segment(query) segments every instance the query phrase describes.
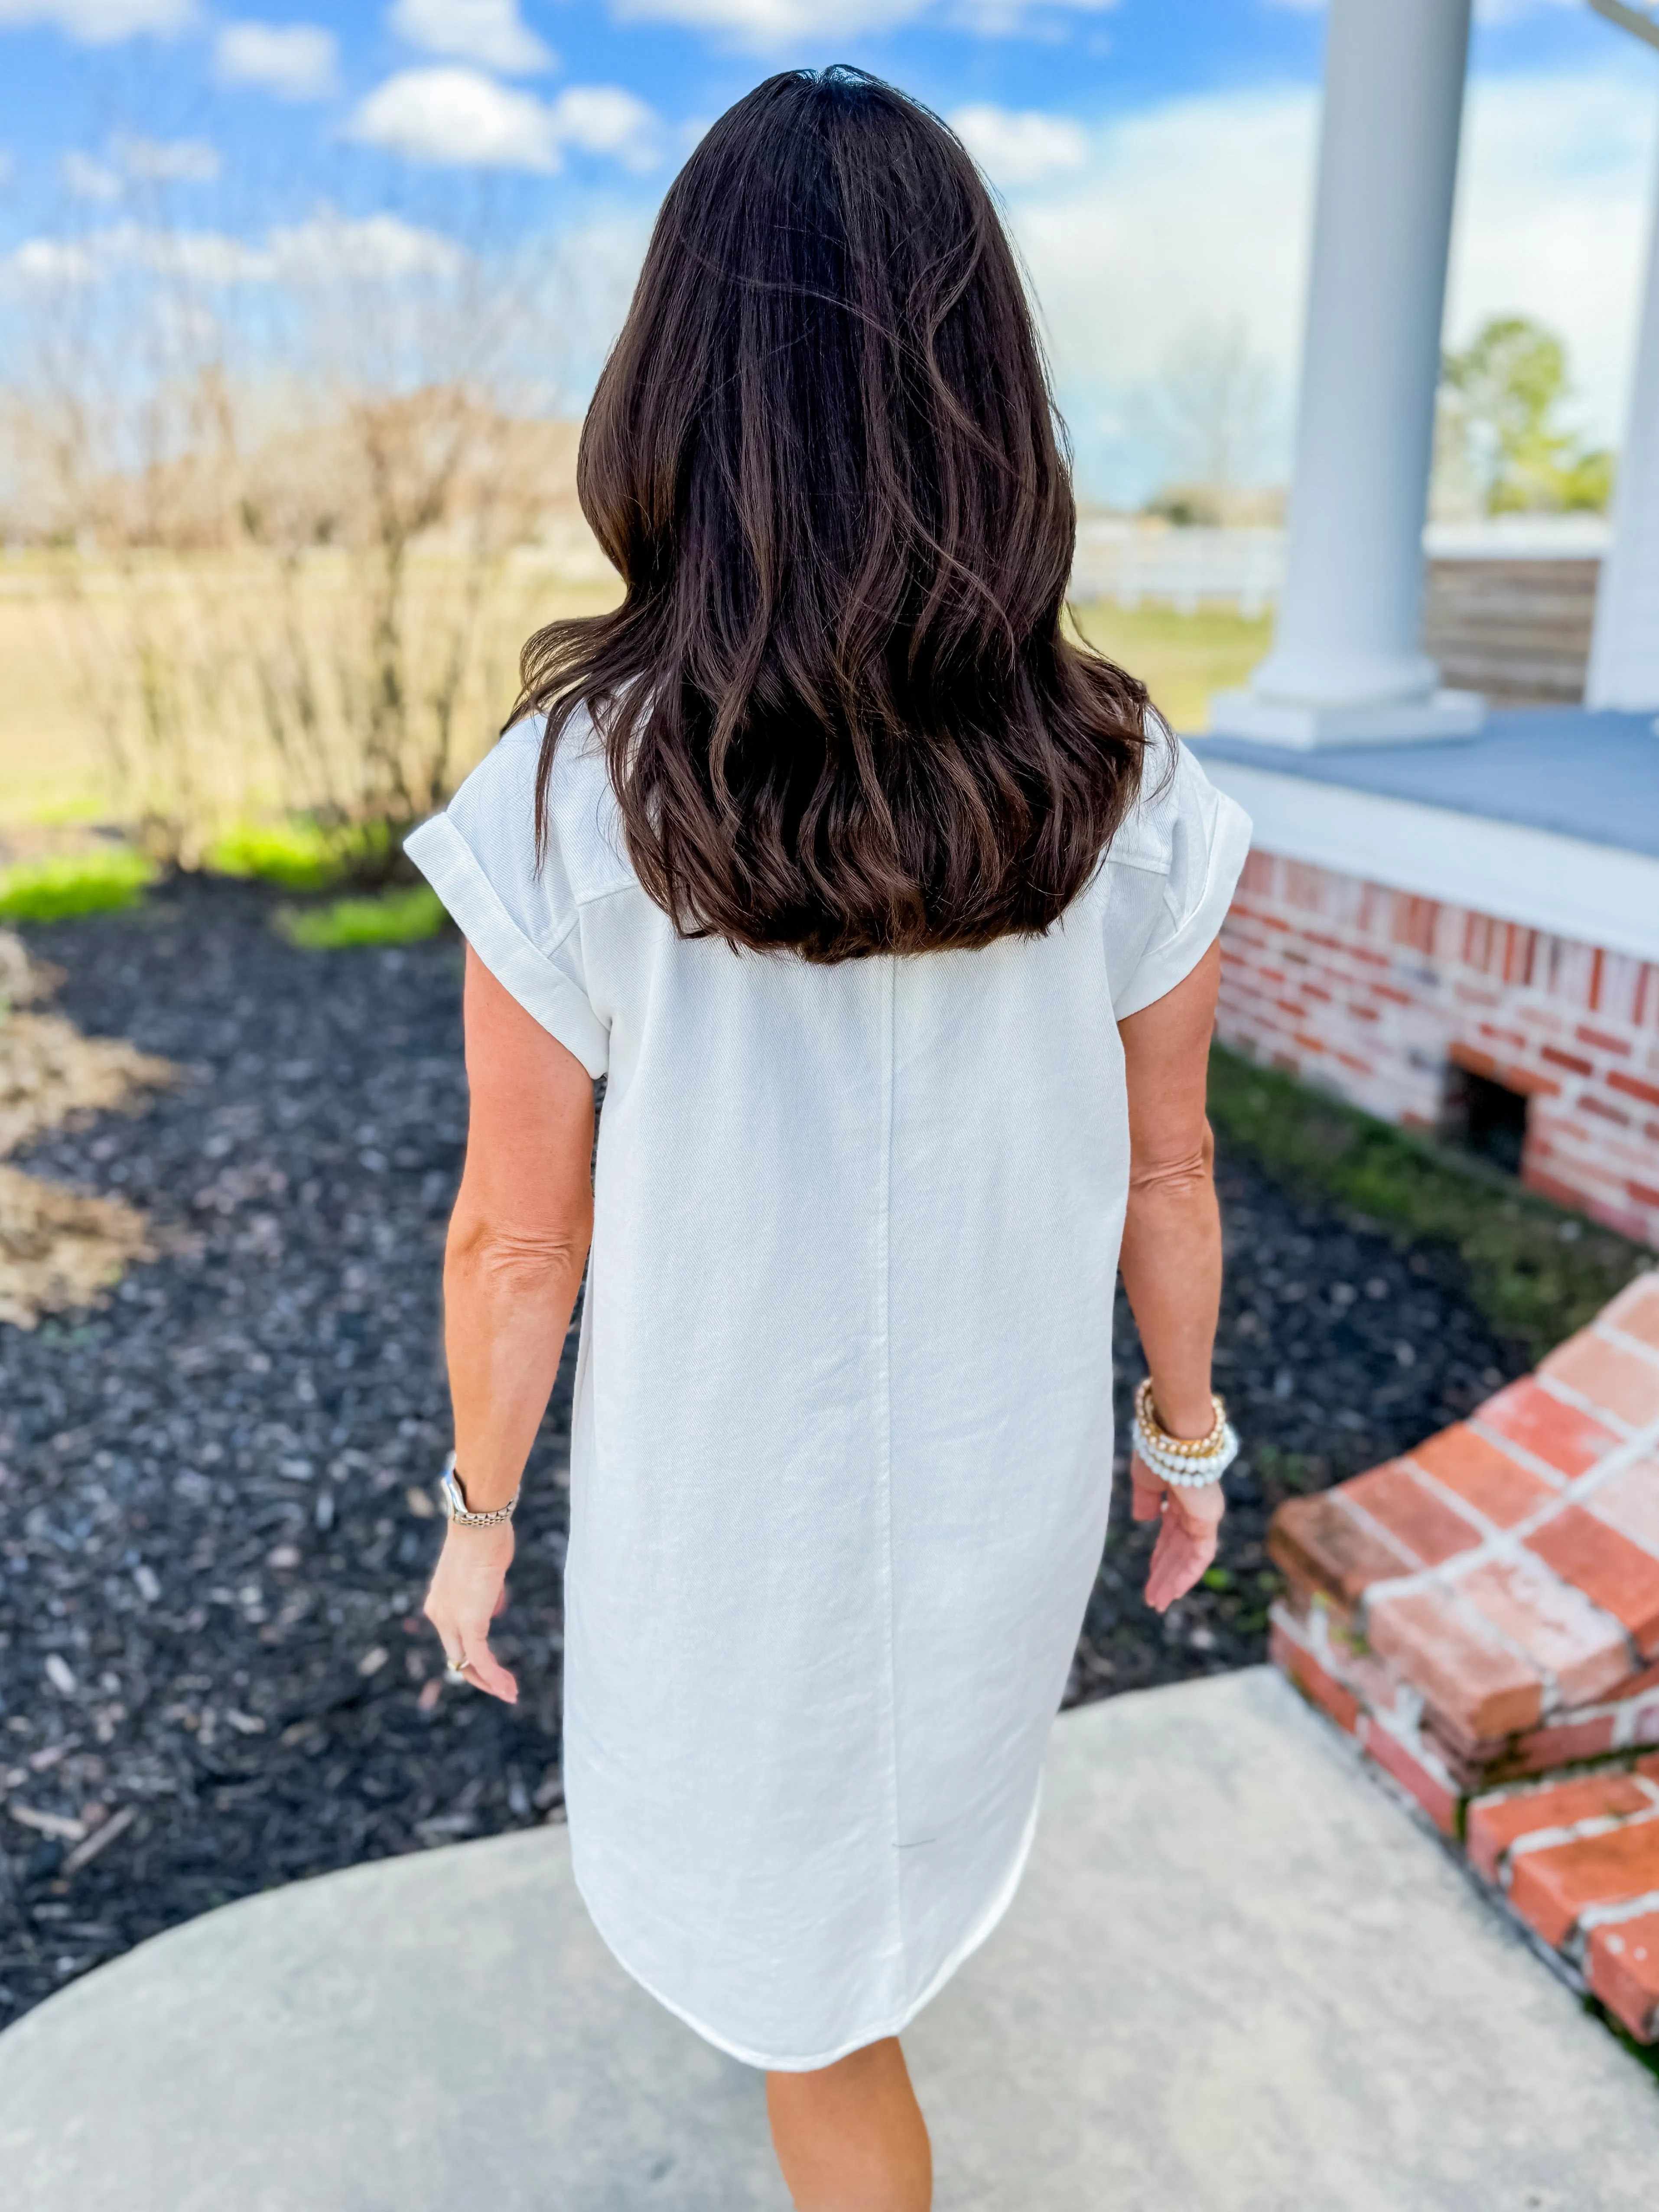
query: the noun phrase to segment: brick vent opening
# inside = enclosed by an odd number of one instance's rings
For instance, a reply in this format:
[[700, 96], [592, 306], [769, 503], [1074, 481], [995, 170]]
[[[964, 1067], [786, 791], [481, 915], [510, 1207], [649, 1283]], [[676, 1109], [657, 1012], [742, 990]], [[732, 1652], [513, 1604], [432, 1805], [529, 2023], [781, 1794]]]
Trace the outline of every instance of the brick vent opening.
[[1659, 1248], [1659, 964], [1252, 848], [1223, 933], [1223, 979], [1218, 1031], [1226, 1045], [1336, 1092], [1367, 1112], [1406, 1128], [1441, 1126], [1447, 1109], [1447, 1060], [1529, 1098], [1522, 1183], [1638, 1243]]
[[1449, 1139], [1504, 1174], [1520, 1177], [1528, 1131], [1528, 1097], [1487, 1076], [1455, 1066], [1450, 1071], [1446, 1108], [1446, 1133]]

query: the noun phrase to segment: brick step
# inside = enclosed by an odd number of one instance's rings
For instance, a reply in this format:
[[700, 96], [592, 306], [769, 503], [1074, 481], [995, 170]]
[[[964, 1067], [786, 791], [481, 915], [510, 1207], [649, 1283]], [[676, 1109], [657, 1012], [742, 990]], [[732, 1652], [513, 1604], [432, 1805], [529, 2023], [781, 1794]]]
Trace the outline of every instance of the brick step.
[[1470, 1416], [1399, 1457], [1322, 1493], [1287, 1502], [1273, 1517], [1268, 1547], [1288, 1585], [1273, 1612], [1269, 1654], [1301, 1692], [1397, 1784], [1528, 1926], [1638, 2038], [1659, 2040], [1659, 1273], [1642, 1277], [1528, 1377], [1496, 1394]]
[[1659, 2041], [1659, 1753], [1652, 1753], [1565, 1779], [1506, 1789], [1477, 1799], [1468, 1807], [1467, 1836], [1468, 1861], [1481, 1878], [1504, 1893], [1510, 1908], [1539, 1938], [1582, 1972], [1589, 1988], [1640, 2041]]
[[1322, 1599], [1349, 1639], [1362, 1641], [1420, 1694], [1436, 1732], [1463, 1764], [1480, 1768], [1540, 1725], [1644, 1690], [1659, 1658], [1659, 1277], [1644, 1277], [1528, 1376], [1491, 1397], [1471, 1416], [1398, 1458], [1322, 1494], [1287, 1502], [1274, 1517], [1268, 1547], [1288, 1580], [1294, 1611]]

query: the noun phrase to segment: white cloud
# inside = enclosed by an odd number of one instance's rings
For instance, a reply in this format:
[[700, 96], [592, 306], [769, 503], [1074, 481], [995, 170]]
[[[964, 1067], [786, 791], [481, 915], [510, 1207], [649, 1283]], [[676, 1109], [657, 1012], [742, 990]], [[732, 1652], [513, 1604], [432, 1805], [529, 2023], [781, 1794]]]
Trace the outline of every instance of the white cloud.
[[271, 275], [290, 282], [397, 282], [422, 276], [447, 276], [458, 273], [466, 257], [451, 239], [387, 213], [349, 220], [325, 208], [300, 225], [276, 228], [270, 234], [267, 254]]
[[1522, 311], [1552, 326], [1566, 340], [1583, 427], [1595, 438], [1615, 444], [1621, 440], [1635, 346], [1645, 239], [1651, 217], [1656, 115], [1647, 71], [1474, 78], [1468, 91], [1447, 319], [1448, 338], [1462, 343], [1489, 315]]
[[62, 156], [59, 167], [65, 185], [75, 197], [96, 201], [110, 201], [118, 198], [125, 189], [125, 180], [116, 170], [77, 149], [70, 149]]
[[221, 173], [222, 160], [216, 148], [201, 140], [155, 142], [140, 137], [121, 136], [114, 142], [114, 150], [131, 178], [146, 182], [211, 182]]
[[590, 153], [609, 155], [635, 172], [651, 168], [659, 159], [661, 132], [655, 112], [630, 93], [616, 86], [570, 87], [553, 101], [549, 111], [556, 143], [573, 145]]
[[457, 66], [405, 70], [388, 78], [362, 100], [351, 120], [350, 135], [362, 143], [384, 148], [412, 160], [439, 164], [505, 167], [550, 173], [560, 165], [545, 105], [532, 95], [505, 87], [477, 71]]
[[76, 197], [96, 202], [111, 202], [120, 198], [131, 184], [210, 182], [219, 175], [222, 162], [216, 149], [202, 140], [158, 142], [123, 133], [112, 141], [110, 161], [102, 161], [76, 149], [64, 154], [59, 167], [66, 186]]
[[27, 283], [52, 285], [77, 284], [90, 282], [98, 273], [96, 257], [84, 246], [71, 241], [37, 239], [24, 242], [8, 257], [5, 266]]
[[531, 73], [554, 66], [556, 57], [544, 42], [523, 21], [517, 0], [395, 0], [386, 19], [393, 31], [405, 41], [431, 53], [465, 60], [507, 74]]
[[[1552, 8], [1578, 8], [1583, 0], [1474, 0], [1474, 15], [1479, 21], [1498, 23], [1509, 22]], [[1283, 9], [1308, 13], [1324, 13], [1329, 0], [1266, 0], [1266, 4]]]
[[16, 248], [0, 266], [35, 283], [78, 284], [140, 273], [198, 286], [339, 282], [398, 283], [423, 276], [451, 276], [459, 272], [467, 257], [452, 240], [388, 214], [348, 219], [325, 207], [301, 224], [273, 228], [261, 245], [214, 230], [166, 230], [128, 222], [112, 224], [75, 240], [34, 239]]
[[337, 90], [338, 46], [333, 32], [312, 24], [272, 24], [254, 21], [228, 23], [219, 32], [214, 47], [217, 78], [225, 84], [258, 86], [288, 101], [328, 99]]
[[180, 283], [216, 286], [260, 279], [267, 273], [265, 257], [257, 248], [225, 233], [210, 230], [176, 230], [155, 228], [129, 221], [117, 223], [73, 241], [35, 240], [19, 249], [13, 260], [21, 264], [25, 255], [37, 254], [40, 273], [52, 273], [55, 256], [65, 274], [80, 282], [84, 276], [118, 276], [137, 272], [165, 276]]
[[[1152, 488], [1142, 472], [1153, 465], [1123, 426], [1137, 417], [1128, 403], [1200, 324], [1238, 324], [1275, 381], [1285, 423], [1298, 367], [1316, 137], [1317, 91], [1313, 87], [1198, 96], [1115, 119], [1094, 132], [1089, 167], [1071, 179], [1010, 191], [1010, 221], [1026, 258], [1050, 334], [1057, 382], [1072, 422], [1086, 483], [1097, 493], [1138, 499]], [[1566, 338], [1586, 434], [1616, 443], [1623, 430], [1658, 118], [1645, 74], [1600, 73], [1477, 76], [1470, 85], [1447, 321], [1449, 341], [1462, 343], [1486, 314], [1517, 311], [1538, 317]], [[1266, 464], [1285, 465], [1282, 440]]]
[[266, 256], [243, 240], [222, 232], [159, 229], [127, 222], [100, 234], [92, 243], [112, 271], [137, 268], [185, 283], [216, 286], [262, 280], [268, 274]]
[[95, 46], [118, 43], [142, 33], [171, 37], [188, 27], [196, 17], [195, 0], [0, 0], [0, 28], [55, 27], [78, 43]]
[[561, 167], [566, 145], [611, 156], [637, 171], [655, 165], [661, 133], [654, 112], [630, 93], [616, 87], [572, 87], [549, 104], [471, 70], [455, 66], [403, 71], [386, 81], [362, 102], [351, 121], [350, 136], [417, 161], [444, 165], [507, 167], [549, 174]]
[[[954, 0], [939, 13], [953, 26], [985, 37], [1009, 37], [1036, 30], [1051, 30], [1057, 19], [1067, 14], [1102, 15], [1117, 5], [1119, 0]], [[1105, 50], [1103, 44], [1091, 49], [1097, 53]]]
[[1088, 166], [1089, 142], [1086, 132], [1073, 120], [1038, 111], [1011, 111], [985, 102], [962, 107], [948, 118], [973, 155], [999, 187], [1013, 188], [1043, 182], [1053, 177], [1074, 173]]
[[1317, 111], [1312, 88], [1195, 96], [1117, 118], [1097, 133], [1089, 170], [1072, 182], [1015, 195], [1010, 213], [1051, 333], [1060, 379], [1103, 379], [1119, 387], [1156, 372], [1169, 350], [1197, 320], [1244, 321], [1255, 349], [1285, 374], [1293, 370], [1298, 340]]
[[1069, 14], [1101, 14], [1117, 4], [1117, 0], [613, 0], [613, 12], [619, 20], [671, 21], [726, 35], [736, 43], [765, 49], [799, 40], [843, 39], [867, 32], [887, 30], [927, 17], [987, 35], [1003, 35]]

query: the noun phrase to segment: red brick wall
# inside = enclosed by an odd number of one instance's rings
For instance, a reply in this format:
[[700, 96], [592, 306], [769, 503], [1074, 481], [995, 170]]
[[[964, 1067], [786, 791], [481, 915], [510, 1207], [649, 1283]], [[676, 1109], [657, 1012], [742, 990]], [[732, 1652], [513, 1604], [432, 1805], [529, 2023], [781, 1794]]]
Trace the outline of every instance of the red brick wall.
[[1432, 1127], [1441, 1119], [1450, 1067], [1461, 1065], [1530, 1096], [1523, 1176], [1528, 1185], [1639, 1240], [1659, 1246], [1659, 966], [1257, 850], [1250, 854], [1223, 934], [1224, 972], [1218, 1030], [1224, 1042], [1337, 1091], [1357, 1105], [1400, 1125]]

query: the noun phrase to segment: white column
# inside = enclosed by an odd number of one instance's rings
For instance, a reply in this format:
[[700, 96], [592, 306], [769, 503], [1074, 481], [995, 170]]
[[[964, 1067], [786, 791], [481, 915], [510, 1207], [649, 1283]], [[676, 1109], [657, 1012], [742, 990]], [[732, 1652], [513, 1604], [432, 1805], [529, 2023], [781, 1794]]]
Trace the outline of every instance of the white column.
[[1273, 649], [1244, 689], [1212, 702], [1213, 732], [1300, 748], [1466, 736], [1480, 728], [1485, 708], [1478, 695], [1441, 690], [1435, 665], [1421, 653], [1422, 552], [1471, 0], [1331, 0], [1312, 255], [1291, 507], [1287, 571]]
[[1644, 711], [1659, 709], [1659, 197], [1656, 192], [1645, 293], [1627, 425], [1619, 464], [1611, 542], [1601, 568], [1586, 690], [1588, 707]]

